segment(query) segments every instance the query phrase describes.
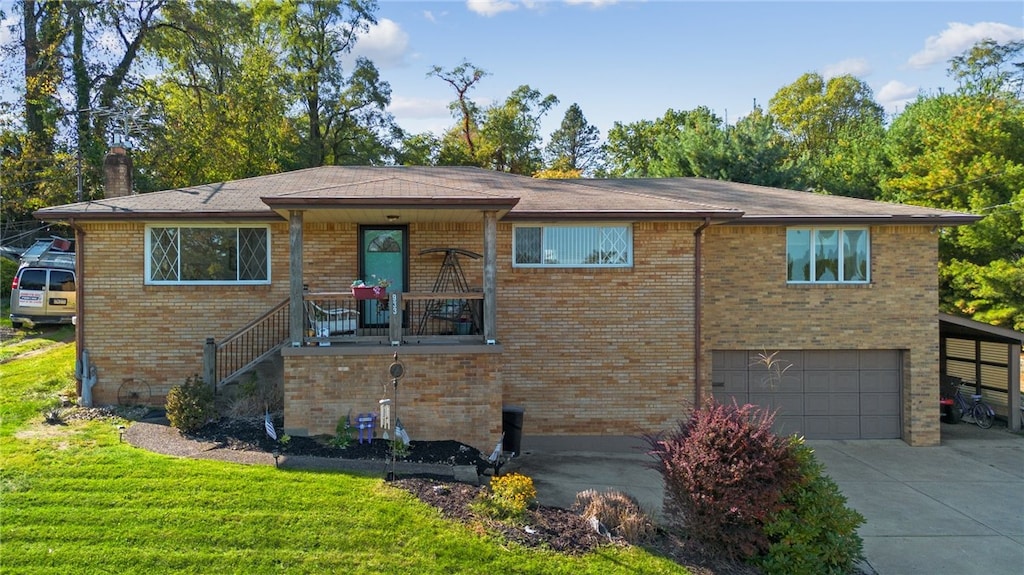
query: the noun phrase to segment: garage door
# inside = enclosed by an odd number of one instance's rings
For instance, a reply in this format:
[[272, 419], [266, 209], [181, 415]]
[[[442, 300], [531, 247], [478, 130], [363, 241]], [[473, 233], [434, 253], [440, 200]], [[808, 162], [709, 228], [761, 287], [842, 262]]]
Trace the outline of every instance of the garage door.
[[901, 370], [900, 352], [896, 350], [814, 350], [778, 352], [774, 357], [779, 369], [786, 368], [784, 372], [771, 372], [761, 360], [762, 351], [719, 351], [713, 351], [712, 391], [716, 400], [723, 402], [753, 403], [776, 411], [776, 431], [785, 434], [799, 434], [809, 439], [862, 439], [899, 438], [901, 434], [900, 416]]

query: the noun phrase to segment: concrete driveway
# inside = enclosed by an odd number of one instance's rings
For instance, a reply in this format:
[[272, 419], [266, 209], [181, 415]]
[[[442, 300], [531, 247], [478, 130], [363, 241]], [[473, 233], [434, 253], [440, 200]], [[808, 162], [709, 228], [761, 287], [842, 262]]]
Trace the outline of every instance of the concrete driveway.
[[[882, 575], [983, 575], [1024, 573], [1024, 435], [1009, 433], [1005, 427], [986, 430], [965, 423], [943, 426], [942, 446], [912, 449], [900, 440], [808, 441], [828, 474], [836, 481], [850, 504], [867, 518], [860, 530], [867, 562], [862, 569]], [[581, 442], [581, 450], [572, 450], [566, 442], [535, 447], [524, 440], [525, 453], [504, 468], [533, 477], [541, 504], [572, 507], [576, 493], [585, 489], [618, 489], [634, 496], [658, 518], [664, 496], [659, 473], [648, 467], [651, 460], [637, 444], [614, 451], [598, 450], [593, 442]]]

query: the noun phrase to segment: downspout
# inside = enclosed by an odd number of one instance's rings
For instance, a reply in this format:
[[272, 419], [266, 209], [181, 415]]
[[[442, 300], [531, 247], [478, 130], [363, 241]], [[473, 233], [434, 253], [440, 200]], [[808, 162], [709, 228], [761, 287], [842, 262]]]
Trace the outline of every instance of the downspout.
[[705, 217], [703, 222], [694, 232], [695, 243], [694, 256], [694, 316], [695, 320], [694, 331], [694, 381], [695, 389], [694, 409], [699, 408], [703, 405], [702, 374], [702, 345], [701, 341], [702, 309], [702, 254], [703, 232], [711, 223], [711, 217]]
[[68, 225], [75, 231], [75, 250], [76, 302], [74, 323], [75, 329], [76, 360], [75, 365], [76, 391], [80, 404], [87, 407], [92, 407], [92, 388], [96, 381], [95, 368], [89, 364], [88, 354], [85, 350], [84, 325], [83, 316], [84, 304], [84, 255], [85, 231], [71, 218]]

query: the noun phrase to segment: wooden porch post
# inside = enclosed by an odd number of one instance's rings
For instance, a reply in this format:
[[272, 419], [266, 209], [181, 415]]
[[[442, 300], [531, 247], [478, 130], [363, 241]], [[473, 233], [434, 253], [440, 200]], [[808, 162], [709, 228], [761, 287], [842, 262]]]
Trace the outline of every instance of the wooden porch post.
[[484, 293], [483, 312], [484, 343], [491, 344], [496, 344], [496, 318], [497, 314], [496, 299], [497, 247], [496, 211], [484, 211], [484, 242], [483, 289]]
[[293, 348], [301, 346], [303, 340], [304, 326], [303, 277], [303, 212], [298, 210], [290, 210], [289, 217], [290, 247], [289, 251], [290, 257], [289, 276], [290, 280], [289, 289], [290, 301], [289, 312], [289, 333]]

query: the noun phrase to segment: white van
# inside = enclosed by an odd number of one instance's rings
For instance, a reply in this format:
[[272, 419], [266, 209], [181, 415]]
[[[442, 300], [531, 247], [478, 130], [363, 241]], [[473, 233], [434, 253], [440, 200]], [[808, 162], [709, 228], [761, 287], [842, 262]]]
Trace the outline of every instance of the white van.
[[15, 328], [49, 324], [73, 324], [76, 311], [76, 278], [74, 268], [75, 254], [64, 250], [66, 243], [55, 240], [46, 242], [53, 243], [38, 250], [40, 241], [23, 256], [22, 263], [13, 279], [10, 307], [10, 319]]

